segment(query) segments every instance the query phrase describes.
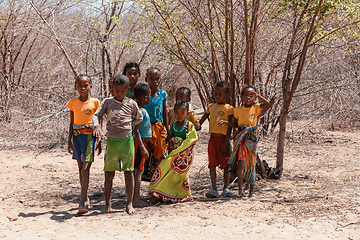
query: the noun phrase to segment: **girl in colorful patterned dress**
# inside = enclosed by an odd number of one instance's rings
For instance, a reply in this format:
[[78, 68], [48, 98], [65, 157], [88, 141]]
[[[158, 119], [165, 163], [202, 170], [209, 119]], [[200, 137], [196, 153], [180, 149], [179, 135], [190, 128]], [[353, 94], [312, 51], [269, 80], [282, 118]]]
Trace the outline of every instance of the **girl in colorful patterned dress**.
[[[255, 177], [255, 167], [257, 156], [257, 124], [259, 117], [263, 115], [271, 107], [274, 102], [274, 98], [269, 102], [262, 96], [256, 93], [256, 89], [252, 86], [246, 86], [241, 93], [241, 99], [244, 105], [234, 108], [234, 117], [232, 122], [224, 121], [220, 121], [219, 124], [222, 125], [226, 124], [239, 130], [235, 138], [235, 142], [233, 152], [229, 160], [229, 171], [235, 171], [238, 177], [239, 193], [240, 198], [244, 196], [243, 191], [243, 179], [250, 184], [249, 198], [254, 195]], [[255, 104], [256, 99], [260, 99], [262, 103], [260, 104]]]
[[188, 103], [183, 100], [178, 100], [175, 105], [174, 108], [176, 120], [172, 125], [170, 131], [170, 135], [172, 138], [170, 142], [171, 143], [169, 156], [161, 161], [152, 177], [149, 188], [149, 194], [152, 201], [158, 200], [166, 202], [180, 202], [192, 200], [189, 179], [188, 177], [193, 160], [193, 149], [197, 139], [196, 129], [192, 123], [186, 119], [189, 107]]
[[190, 124], [194, 124], [186, 119], [187, 115], [188, 117], [189, 109], [189, 105], [187, 102], [183, 100], [178, 100], [180, 101], [177, 101], [174, 107], [174, 113], [176, 121], [175, 121], [171, 124], [170, 133], [169, 153], [180, 146], [183, 140], [185, 139], [188, 132], [189, 126]]

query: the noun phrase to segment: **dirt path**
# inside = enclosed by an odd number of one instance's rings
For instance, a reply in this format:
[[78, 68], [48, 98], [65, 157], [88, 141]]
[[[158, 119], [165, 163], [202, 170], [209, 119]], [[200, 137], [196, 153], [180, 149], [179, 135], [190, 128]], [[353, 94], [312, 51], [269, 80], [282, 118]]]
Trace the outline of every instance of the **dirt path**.
[[[334, 132], [320, 131], [311, 133], [306, 127], [289, 135], [286, 151], [285, 171], [282, 180], [261, 180], [256, 183], [256, 197], [240, 199], [235, 198], [210, 201], [203, 196], [210, 187], [210, 181], [208, 175], [206, 153], [208, 134], [200, 132], [200, 140], [196, 147], [195, 159], [191, 174], [192, 191], [197, 200], [188, 203], [159, 205], [139, 209], [135, 215], [129, 217], [124, 210], [125, 198], [119, 196], [124, 188], [123, 174], [116, 173], [112, 203], [115, 212], [110, 214], [104, 213], [104, 197], [91, 195], [103, 184], [102, 157], [97, 158], [91, 169], [90, 196], [93, 207], [90, 214], [80, 217], [76, 215], [79, 198], [79, 188], [77, 168], [76, 164], [64, 149], [55, 149], [36, 156], [39, 152], [19, 150], [0, 150], [0, 238], [13, 239], [82, 239], [86, 238], [117, 239], [159, 239], [221, 239], [246, 237], [246, 239], [360, 239], [360, 136], [356, 133]], [[260, 142], [259, 155], [273, 167], [275, 163], [275, 137], [269, 137]], [[147, 183], [143, 183], [142, 195], [146, 196]], [[219, 182], [220, 190], [222, 179], [220, 175]], [[235, 193], [238, 188], [232, 188]]]

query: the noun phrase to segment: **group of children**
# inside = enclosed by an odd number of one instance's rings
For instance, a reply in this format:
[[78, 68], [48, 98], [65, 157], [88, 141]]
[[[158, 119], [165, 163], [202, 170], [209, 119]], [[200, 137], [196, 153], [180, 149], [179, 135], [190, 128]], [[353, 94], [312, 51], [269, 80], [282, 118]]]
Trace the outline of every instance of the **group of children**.
[[[68, 150], [78, 162], [81, 190], [81, 196], [78, 214], [83, 214], [89, 211], [90, 203], [87, 193], [89, 181], [89, 171], [94, 158], [94, 151], [101, 153], [102, 119], [106, 116], [106, 150], [104, 160], [105, 181], [104, 192], [107, 212], [111, 212], [111, 191], [115, 171], [124, 171], [127, 201], [126, 206], [127, 213], [131, 214], [135, 212], [134, 207], [147, 204], [140, 199], [140, 187], [146, 159], [152, 159], [156, 164], [156, 169], [152, 175], [149, 188], [150, 199], [175, 202], [192, 200], [188, 175], [193, 159], [193, 149], [197, 139], [196, 131], [200, 130], [205, 120], [209, 118], [209, 131], [211, 135], [208, 146], [208, 150], [210, 175], [212, 188], [205, 196], [212, 198], [219, 198], [216, 181], [216, 166], [224, 170], [224, 186], [222, 194], [225, 198], [234, 196], [228, 188], [229, 182], [229, 170], [236, 172], [239, 180], [239, 197], [243, 197], [243, 179], [251, 184], [249, 196], [253, 196], [255, 179], [256, 143], [256, 128], [258, 118], [270, 108], [273, 102], [269, 102], [257, 93], [254, 87], [250, 86], [245, 87], [240, 94], [243, 105], [235, 108], [227, 103], [231, 89], [230, 83], [224, 81], [218, 82], [215, 88], [214, 102], [207, 107], [205, 114], [199, 120], [188, 106], [191, 99], [191, 92], [189, 88], [181, 87], [176, 92], [176, 102], [173, 108], [167, 111], [167, 93], [163, 90], [158, 89], [161, 81], [161, 71], [155, 67], [151, 67], [147, 70], [145, 78], [146, 83], [137, 83], [140, 77], [140, 69], [138, 63], [127, 63], [124, 68], [123, 74], [117, 75], [109, 80], [109, 91], [112, 97], [104, 99], [100, 105], [100, 100], [90, 97], [89, 93], [92, 87], [90, 77], [86, 75], [80, 75], [76, 78], [75, 87], [80, 97], [68, 101], [66, 105], [70, 110], [70, 121], [68, 143]], [[232, 128], [238, 129], [235, 140], [234, 151], [231, 151], [230, 137]], [[262, 104], [255, 104], [257, 98], [261, 100]]]

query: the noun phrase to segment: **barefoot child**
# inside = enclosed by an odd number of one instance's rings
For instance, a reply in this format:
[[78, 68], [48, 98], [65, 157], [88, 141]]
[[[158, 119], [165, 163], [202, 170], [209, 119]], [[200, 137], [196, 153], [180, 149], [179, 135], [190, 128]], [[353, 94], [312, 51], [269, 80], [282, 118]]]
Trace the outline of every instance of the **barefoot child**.
[[[185, 102], [189, 103], [189, 109], [188, 114], [186, 118], [188, 120], [194, 124], [196, 130], [200, 130], [201, 128], [199, 121], [195, 114], [191, 109], [190, 111], [191, 92], [191, 91], [189, 88], [185, 87], [181, 87], [176, 90], [176, 102], [180, 100], [184, 100]], [[174, 110], [173, 108], [168, 111], [169, 125], [171, 126], [174, 121], [176, 121], [175, 114], [174, 115]]]
[[185, 119], [188, 114], [189, 104], [183, 100], [178, 100], [174, 107], [176, 120], [172, 125], [170, 131], [170, 136], [178, 139], [177, 146], [172, 145], [171, 151], [167, 157], [161, 161], [152, 178], [150, 183], [149, 190], [150, 199], [153, 201], [160, 200], [166, 202], [180, 202], [192, 200], [191, 191], [190, 192], [189, 174], [193, 159], [193, 150], [194, 146], [197, 141], [197, 134], [194, 125], [189, 121]]
[[[147, 151], [143, 145], [139, 132], [140, 124], [142, 120], [142, 115], [135, 101], [125, 96], [129, 88], [129, 79], [123, 75], [118, 75], [114, 77], [113, 84], [113, 91], [114, 97], [107, 98], [102, 102], [100, 107], [95, 113], [93, 117], [94, 133], [96, 137], [101, 138], [102, 135], [99, 123], [106, 113], [107, 123], [106, 128], [107, 144], [104, 162], [105, 180], [105, 192], [104, 190], [107, 212], [111, 212], [111, 196], [112, 184], [115, 173], [115, 171], [122, 171], [124, 172], [127, 197], [126, 210], [129, 215], [135, 212], [132, 203], [133, 197], [134, 181], [132, 172], [134, 171], [134, 152], [135, 152], [132, 134], [132, 126], [135, 126], [134, 131], [135, 137], [139, 144], [142, 155], [146, 158]], [[95, 145], [99, 144], [98, 140]]]
[[170, 131], [169, 153], [180, 146], [183, 140], [186, 139], [186, 136], [188, 132], [190, 124], [193, 125], [190, 121], [185, 118], [188, 116], [189, 110], [189, 105], [186, 101], [182, 100], [178, 100], [173, 108], [175, 117], [176, 120], [171, 124]]
[[[143, 106], [150, 103], [150, 89], [148, 85], [144, 83], [140, 83], [135, 86], [134, 91], [134, 97], [142, 114], [143, 118], [139, 131], [142, 140], [144, 145], [148, 143], [152, 136], [151, 124], [149, 115]], [[144, 166], [145, 158], [142, 156], [139, 145], [135, 138], [134, 142], [135, 148], [135, 159], [134, 163], [135, 167], [135, 175], [134, 194], [133, 203], [134, 207], [140, 207], [145, 206], [148, 204], [141, 200], [140, 197], [141, 178], [144, 170]]]
[[[100, 103], [98, 99], [90, 97], [89, 93], [92, 86], [90, 77], [86, 75], [80, 75], [76, 78], [75, 87], [80, 96], [67, 102], [66, 106], [70, 109], [70, 121], [68, 141], [68, 152], [74, 156], [72, 158], [77, 160], [79, 172], [81, 189], [81, 197], [78, 212], [78, 214], [83, 214], [88, 212], [90, 204], [90, 201], [87, 194], [89, 182], [89, 176], [91, 164], [94, 160], [94, 141], [92, 125], [92, 116], [99, 107]], [[98, 153], [101, 154], [101, 149], [99, 145]]]
[[134, 99], [133, 92], [134, 94], [134, 89], [140, 77], [140, 69], [138, 64], [134, 62], [128, 62], [124, 67], [123, 71], [123, 75], [126, 75], [129, 79], [130, 83], [130, 87], [128, 92], [126, 93], [126, 97], [130, 97], [130, 98]]
[[164, 158], [164, 154], [167, 150], [167, 139], [166, 134], [170, 133], [169, 132], [168, 117], [167, 118], [166, 103], [167, 93], [163, 90], [158, 89], [161, 79], [161, 73], [159, 69], [155, 67], [150, 67], [147, 71], [146, 75], [145, 80], [148, 84], [151, 90], [151, 95], [149, 104], [145, 105], [144, 106], [148, 113], [150, 117], [150, 121], [152, 126], [152, 137], [149, 142], [152, 149], [152, 156], [159, 162]]
[[[263, 97], [258, 94], [253, 86], [246, 86], [241, 93], [241, 99], [244, 105], [234, 108], [234, 118], [232, 122], [226, 121], [220, 121], [221, 126], [226, 124], [239, 130], [238, 134], [236, 136], [234, 150], [229, 161], [230, 164], [229, 171], [236, 171], [238, 177], [239, 193], [239, 197], [243, 197], [243, 179], [250, 184], [249, 198], [254, 195], [255, 177], [255, 167], [257, 156], [257, 124], [259, 116], [263, 115], [272, 105], [275, 99], [272, 99], [270, 103]], [[263, 104], [255, 104], [256, 99], [260, 99]]]
[[216, 84], [215, 91], [215, 99], [216, 103], [213, 103], [208, 106], [206, 112], [200, 120], [200, 126], [209, 116], [209, 131], [211, 135], [208, 145], [208, 154], [209, 162], [208, 167], [210, 170], [210, 174], [212, 186], [212, 190], [205, 195], [210, 198], [215, 198], [219, 197], [217, 190], [216, 179], [216, 166], [220, 166], [220, 167], [224, 172], [224, 186], [223, 190], [222, 195], [226, 197], [231, 197], [232, 194], [228, 188], [229, 180], [228, 164], [230, 147], [229, 138], [231, 129], [227, 125], [221, 126], [218, 123], [222, 120], [230, 121], [232, 117], [234, 108], [225, 102], [228, 100], [231, 89], [230, 84], [226, 81], [221, 81]]

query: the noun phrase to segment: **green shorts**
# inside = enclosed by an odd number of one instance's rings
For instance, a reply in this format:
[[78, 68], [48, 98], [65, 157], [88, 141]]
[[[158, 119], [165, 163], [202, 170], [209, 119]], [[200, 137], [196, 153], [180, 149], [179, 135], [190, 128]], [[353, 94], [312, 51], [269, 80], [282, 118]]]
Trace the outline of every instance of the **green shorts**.
[[122, 172], [130, 171], [134, 171], [134, 159], [135, 151], [133, 138], [130, 134], [130, 136], [126, 138], [107, 138], [107, 142], [104, 163], [104, 171], [124, 171]]

